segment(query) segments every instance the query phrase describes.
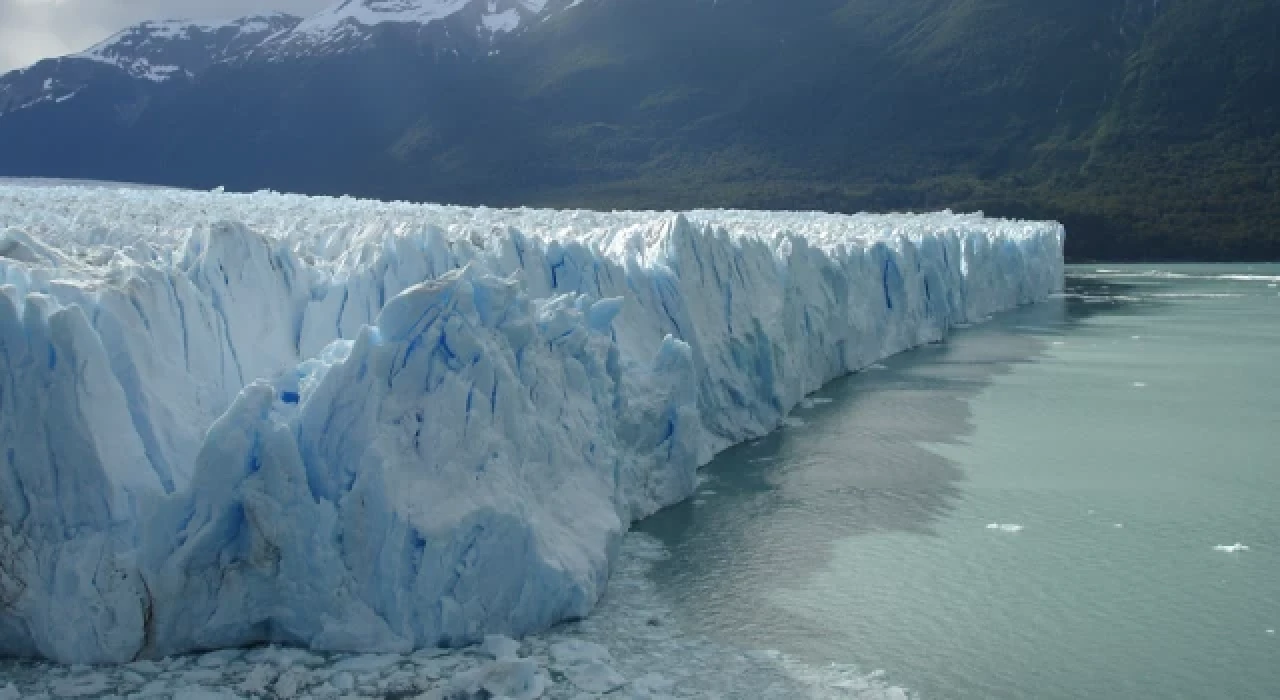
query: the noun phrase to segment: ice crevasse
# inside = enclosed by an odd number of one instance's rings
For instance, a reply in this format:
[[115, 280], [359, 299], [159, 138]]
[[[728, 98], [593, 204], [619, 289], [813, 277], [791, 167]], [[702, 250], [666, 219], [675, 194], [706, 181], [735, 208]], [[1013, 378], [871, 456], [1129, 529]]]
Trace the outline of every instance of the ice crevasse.
[[291, 196], [81, 187], [0, 186], [0, 654], [81, 663], [118, 662], [269, 641], [328, 650], [389, 651], [471, 643], [492, 632], [519, 636], [589, 612], [604, 589], [619, 539], [631, 522], [693, 493], [697, 468], [725, 447], [770, 432], [807, 393], [893, 353], [942, 338], [951, 326], [1046, 297], [1063, 286], [1063, 228], [1055, 223], [998, 220], [949, 213], [889, 216], [709, 211], [674, 213], [495, 210]]

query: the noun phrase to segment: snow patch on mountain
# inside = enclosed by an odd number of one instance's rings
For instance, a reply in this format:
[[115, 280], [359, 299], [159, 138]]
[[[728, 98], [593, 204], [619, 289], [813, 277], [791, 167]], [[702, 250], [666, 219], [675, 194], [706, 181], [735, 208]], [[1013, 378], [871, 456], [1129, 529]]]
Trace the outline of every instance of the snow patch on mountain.
[[113, 662], [268, 642], [328, 650], [394, 652], [481, 642], [486, 634], [524, 635], [588, 613], [602, 593], [623, 533], [631, 522], [694, 493], [697, 468], [723, 448], [777, 429], [792, 408], [826, 382], [1012, 305], [1034, 302], [1062, 288], [1062, 226], [949, 214], [884, 216], [710, 211], [674, 213], [493, 210], [286, 196], [78, 187], [0, 187], [0, 655], [41, 656], [68, 662]]
[[373, 28], [384, 25], [416, 26], [420, 27], [468, 16], [479, 38], [488, 38], [517, 31], [528, 18], [546, 14], [548, 10], [548, 0], [346, 0], [305, 20], [294, 31], [274, 37], [263, 48], [263, 53], [272, 56], [338, 52], [363, 47]]
[[344, 1], [305, 20], [295, 29], [295, 34], [325, 37], [343, 33], [343, 25], [374, 26], [383, 23], [411, 23], [424, 24], [451, 16], [464, 8], [472, 0], [344, 0]]
[[302, 20], [288, 15], [279, 13], [244, 18], [226, 22], [196, 22], [180, 20], [147, 21], [126, 29], [82, 52], [40, 62], [33, 66], [0, 76], [0, 116], [51, 101], [62, 103], [73, 98], [85, 88], [100, 81], [118, 78], [121, 74], [145, 84], [162, 84], [179, 77], [191, 78], [213, 64], [246, 54], [272, 36], [290, 29]]
[[85, 59], [117, 66], [132, 77], [159, 82], [167, 80], [178, 74], [193, 75], [193, 69], [183, 67], [182, 63], [193, 63], [201, 67], [217, 62], [255, 45], [272, 35], [298, 24], [298, 18], [281, 13], [269, 15], [248, 17], [226, 22], [197, 22], [182, 20], [147, 21], [124, 30], [83, 52], [71, 55], [67, 59]]
[[[481, 21], [481, 28], [494, 33], [515, 31], [519, 26], [521, 19], [518, 11], [514, 9], [509, 9], [502, 12], [496, 12], [484, 15]], [[491, 2], [491, 6], [497, 4]]]
[[[424, 29], [432, 26], [434, 40], [446, 50], [458, 54], [457, 38], [480, 40], [485, 44], [521, 29], [533, 17], [551, 18], [555, 13], [576, 5], [560, 0], [345, 0], [306, 19], [280, 13], [257, 15], [224, 22], [176, 20], [146, 21], [125, 29], [82, 52], [40, 62], [35, 65], [0, 76], [0, 116], [51, 101], [64, 102], [104, 76], [85, 64], [107, 65], [142, 83], [162, 84], [179, 77], [193, 78], [213, 64], [257, 58], [275, 61], [354, 51], [369, 47], [376, 28], [386, 26], [406, 28], [422, 37]], [[498, 51], [486, 49], [476, 55], [494, 55]], [[442, 22], [453, 22], [448, 26], [437, 26]]]

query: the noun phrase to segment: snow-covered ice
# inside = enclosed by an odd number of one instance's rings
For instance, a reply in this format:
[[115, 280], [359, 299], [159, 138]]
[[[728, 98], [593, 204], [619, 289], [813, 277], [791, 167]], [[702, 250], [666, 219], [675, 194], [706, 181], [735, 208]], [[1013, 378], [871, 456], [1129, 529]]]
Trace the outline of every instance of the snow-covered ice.
[[[603, 592], [623, 534], [632, 521], [694, 494], [697, 468], [723, 448], [777, 429], [790, 409], [826, 382], [907, 348], [940, 339], [952, 325], [1046, 297], [1062, 288], [1062, 226], [949, 214], [888, 216], [696, 211], [683, 214], [475, 209], [260, 194], [246, 195], [91, 187], [3, 187], [0, 197], [0, 654], [89, 663], [158, 658], [182, 652], [278, 643], [320, 651], [392, 652], [478, 643], [487, 635], [522, 636], [589, 613]], [[477, 681], [533, 690], [536, 677], [513, 665]], [[612, 676], [597, 667], [585, 676], [607, 685]]]

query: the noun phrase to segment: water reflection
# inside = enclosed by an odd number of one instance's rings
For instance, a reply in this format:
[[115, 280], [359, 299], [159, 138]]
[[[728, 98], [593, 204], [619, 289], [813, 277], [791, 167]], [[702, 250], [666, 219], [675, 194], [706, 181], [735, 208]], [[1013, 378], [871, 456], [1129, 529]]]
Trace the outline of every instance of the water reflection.
[[743, 638], [744, 643], [765, 647], [777, 637], [822, 639], [823, 630], [768, 603], [767, 592], [798, 587], [829, 560], [834, 542], [866, 534], [892, 532], [933, 538], [935, 524], [962, 498], [963, 470], [928, 446], [960, 442], [974, 430], [968, 402], [1000, 375], [1043, 357], [1056, 336], [1068, 334], [1072, 326], [1096, 314], [1126, 313], [1137, 298], [1128, 286], [1086, 278], [1071, 278], [1063, 297], [1001, 315], [977, 329], [960, 331], [948, 341], [890, 358], [879, 367], [834, 382], [815, 395], [821, 403], [792, 413], [800, 421], [759, 441], [727, 450], [703, 471], [708, 481], [695, 499], [655, 515], [636, 528], [662, 540], [672, 554], [652, 571], [657, 583], [697, 628], [699, 620]]

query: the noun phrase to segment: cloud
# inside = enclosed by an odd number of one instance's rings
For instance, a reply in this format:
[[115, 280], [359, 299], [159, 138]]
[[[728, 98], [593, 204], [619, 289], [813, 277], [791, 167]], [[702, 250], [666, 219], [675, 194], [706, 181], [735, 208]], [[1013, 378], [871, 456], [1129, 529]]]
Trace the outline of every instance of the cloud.
[[273, 11], [283, 11], [304, 16], [313, 14], [336, 0], [275, 0], [265, 3], [260, 0], [0, 0], [0, 73], [31, 64], [41, 59], [81, 51], [128, 26], [147, 19], [185, 19], [208, 20], [227, 19]]

